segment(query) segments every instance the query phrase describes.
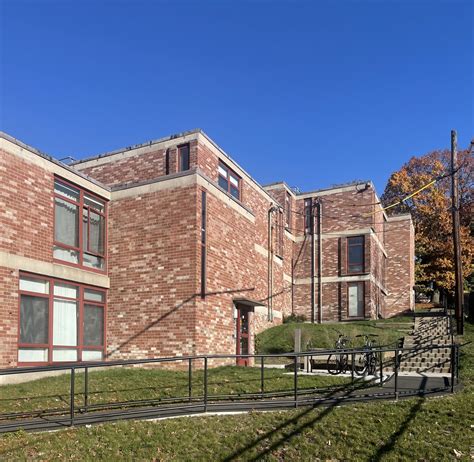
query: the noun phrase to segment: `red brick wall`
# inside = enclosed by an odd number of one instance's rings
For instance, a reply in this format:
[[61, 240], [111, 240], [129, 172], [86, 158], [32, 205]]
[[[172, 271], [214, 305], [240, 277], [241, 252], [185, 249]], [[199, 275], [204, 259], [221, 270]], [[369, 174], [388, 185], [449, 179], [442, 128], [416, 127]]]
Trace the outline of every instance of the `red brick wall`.
[[[141, 182], [158, 178], [166, 174], [165, 165], [165, 158], [167, 149], [154, 149], [150, 146], [150, 151], [137, 155], [120, 159], [115, 155], [100, 159], [100, 163], [97, 165], [84, 166], [80, 163], [74, 167], [85, 174], [90, 176], [105, 184], [112, 186]], [[183, 143], [177, 141], [175, 146], [168, 148], [169, 160], [170, 174], [178, 172], [178, 146]], [[197, 141], [190, 141], [190, 169], [195, 168], [197, 163]]]
[[108, 301], [107, 337], [108, 351], [110, 358], [137, 358], [193, 354], [195, 350], [195, 337], [197, 278], [197, 243], [198, 239], [196, 202], [198, 191], [196, 185], [180, 188], [174, 188], [111, 201], [109, 209], [109, 272], [111, 284]]
[[17, 362], [18, 315], [18, 271], [3, 267], [0, 267], [0, 337], [1, 341], [0, 348], [0, 367], [4, 367], [15, 366]]
[[414, 301], [413, 297], [414, 275], [414, 231], [411, 219], [407, 218], [400, 220], [389, 220], [386, 224], [386, 245], [388, 257], [386, 270], [388, 295], [386, 303], [385, 317], [389, 317], [412, 309]]
[[52, 252], [54, 232], [53, 225], [53, 200], [54, 178], [52, 174], [37, 166], [23, 160], [16, 156], [0, 149], [0, 172], [1, 176], [0, 187], [0, 250], [10, 253], [45, 261], [52, 261]]

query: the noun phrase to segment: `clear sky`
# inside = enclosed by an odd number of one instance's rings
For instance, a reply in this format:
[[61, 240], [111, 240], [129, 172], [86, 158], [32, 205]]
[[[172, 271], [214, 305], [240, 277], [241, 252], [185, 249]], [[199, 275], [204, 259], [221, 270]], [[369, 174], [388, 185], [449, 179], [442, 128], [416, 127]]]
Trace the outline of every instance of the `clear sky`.
[[472, 1], [441, 0], [371, 1], [264, 1], [143, 1], [1, 0], [0, 128], [13, 136], [58, 158], [70, 155], [79, 158], [200, 127], [262, 184], [282, 180], [305, 191], [358, 179], [372, 179], [381, 194], [389, 174], [414, 155], [449, 146], [451, 128], [458, 129], [460, 146], [465, 148], [474, 134], [473, 107], [474, 6]]

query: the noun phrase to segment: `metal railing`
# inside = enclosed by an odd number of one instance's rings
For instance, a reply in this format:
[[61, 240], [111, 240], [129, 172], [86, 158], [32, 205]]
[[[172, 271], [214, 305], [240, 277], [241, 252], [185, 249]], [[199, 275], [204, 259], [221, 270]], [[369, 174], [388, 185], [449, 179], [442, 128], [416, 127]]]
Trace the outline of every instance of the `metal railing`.
[[[344, 350], [331, 349], [307, 352], [272, 354], [224, 355], [202, 355], [147, 359], [108, 361], [0, 369], [0, 377], [33, 373], [47, 373], [61, 371], [70, 373], [69, 393], [69, 404], [67, 408], [57, 408], [0, 413], [0, 432], [16, 431], [21, 428], [28, 430], [37, 430], [131, 418], [152, 418], [200, 413], [258, 409], [272, 409], [305, 406], [326, 405], [337, 403], [375, 399], [397, 399], [401, 396], [407, 396], [454, 391], [457, 372], [458, 344], [445, 345], [430, 345], [423, 348], [428, 350], [438, 348], [450, 348], [451, 377], [449, 383], [421, 389], [417, 387], [400, 387], [399, 379], [400, 359], [402, 353], [419, 352], [418, 348], [388, 347], [372, 347], [371, 352], [379, 359], [377, 367], [378, 375], [372, 376], [370, 380], [356, 378], [354, 373], [356, 356], [367, 354], [366, 348], [355, 348]], [[129, 366], [171, 366], [187, 372], [187, 392], [185, 396], [138, 399], [91, 404], [90, 399], [90, 370]], [[220, 363], [215, 366], [235, 364], [238, 358], [253, 360], [254, 368], [259, 368], [260, 387], [257, 391], [234, 394], [209, 394], [209, 372], [214, 370], [211, 363]], [[326, 357], [343, 353], [351, 356], [351, 369], [347, 375], [348, 383], [331, 385], [323, 387], [304, 387], [299, 384], [301, 375], [305, 373], [301, 366], [303, 358]], [[291, 387], [282, 390], [270, 391], [266, 386], [271, 377], [266, 377], [266, 360], [286, 357], [293, 378]], [[195, 390], [193, 376], [195, 370], [202, 371], [202, 389]], [[77, 379], [79, 375], [84, 379], [83, 389], [79, 392]], [[383, 372], [391, 368], [392, 374], [388, 381]], [[80, 405], [75, 401], [82, 396], [82, 401]], [[384, 362], [385, 355], [392, 357]]]

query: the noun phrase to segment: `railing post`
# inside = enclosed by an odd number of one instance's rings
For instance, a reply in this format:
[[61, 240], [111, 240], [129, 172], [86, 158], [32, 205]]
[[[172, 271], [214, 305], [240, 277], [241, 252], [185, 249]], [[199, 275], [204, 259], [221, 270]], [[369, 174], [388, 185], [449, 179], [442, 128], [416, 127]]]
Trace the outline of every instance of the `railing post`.
[[189, 358], [188, 363], [188, 392], [189, 400], [191, 403], [192, 397], [192, 358]]
[[70, 385], [70, 425], [72, 426], [74, 422], [74, 405], [75, 385], [75, 368], [73, 367], [71, 368]]
[[395, 377], [394, 382], [395, 390], [394, 388], [395, 399], [398, 400], [398, 373], [399, 365], [398, 348], [396, 348], [395, 351]]
[[454, 387], [455, 367], [455, 361], [456, 363], [455, 356], [455, 348], [454, 344], [451, 344], [451, 355], [450, 353], [451, 359], [451, 384], [450, 382], [451, 388], [451, 393], [454, 393]]
[[460, 350], [459, 345], [456, 344], [456, 376], [457, 384], [459, 381], [459, 373], [460, 355]]
[[206, 356], [204, 359], [204, 412], [207, 412], [207, 408], [208, 390], [208, 364], [208, 359]]
[[261, 385], [260, 387], [261, 391], [261, 395], [263, 399], [264, 391], [264, 358], [262, 355], [261, 360], [261, 369], [260, 373]]
[[384, 352], [380, 351], [379, 358], [380, 368], [379, 366], [380, 381], [379, 386], [382, 387], [383, 385], [383, 353]]
[[355, 353], [351, 353], [351, 382], [353, 385], [354, 381], [355, 363]]
[[297, 393], [298, 383], [297, 384], [298, 378], [298, 372], [297, 374], [298, 366], [298, 357], [296, 356], [294, 356], [294, 404], [295, 408], [298, 407], [297, 397]]
[[84, 407], [85, 411], [87, 411], [88, 405], [88, 388], [89, 390], [88, 383], [88, 367], [85, 367], [84, 374]]

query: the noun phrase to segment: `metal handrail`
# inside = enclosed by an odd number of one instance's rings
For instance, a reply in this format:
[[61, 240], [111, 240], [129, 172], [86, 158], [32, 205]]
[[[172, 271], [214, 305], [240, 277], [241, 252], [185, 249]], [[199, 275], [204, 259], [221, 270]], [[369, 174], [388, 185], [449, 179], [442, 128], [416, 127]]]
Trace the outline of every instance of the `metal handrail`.
[[[124, 411], [123, 407], [131, 407], [139, 405], [155, 405], [156, 411], [179, 412], [186, 410], [194, 412], [207, 412], [211, 403], [213, 408], [224, 406], [240, 408], [245, 407], [241, 401], [235, 403], [235, 396], [239, 399], [252, 399], [256, 407], [288, 406], [297, 407], [306, 403], [337, 399], [333, 397], [321, 397], [316, 389], [301, 388], [298, 384], [298, 375], [300, 368], [300, 359], [306, 357], [329, 356], [335, 354], [350, 354], [352, 359], [352, 385], [354, 381], [354, 359], [357, 354], [367, 354], [367, 348], [348, 348], [343, 350], [339, 349], [327, 349], [308, 352], [269, 354], [223, 354], [178, 356], [174, 357], [87, 362], [45, 366], [35, 366], [1, 369], [0, 376], [7, 375], [64, 370], [70, 372], [69, 404], [67, 409], [49, 409], [38, 411], [26, 411], [0, 414], [0, 419], [9, 419], [8, 423], [0, 425], [0, 431], [12, 431], [25, 426], [29, 428], [41, 426], [52, 426], [51, 422], [26, 421], [12, 422], [11, 418], [27, 417], [31, 418], [46, 415], [61, 414], [63, 421], [67, 416], [67, 423], [72, 426], [77, 421], [84, 422], [84, 413], [109, 407], [108, 411], [100, 411], [100, 416], [95, 416], [96, 421], [104, 421], [112, 415], [120, 419], [120, 412], [136, 415], [139, 411]], [[117, 403], [102, 403], [90, 406], [88, 389], [89, 369], [139, 365], [160, 363], [185, 363], [188, 368], [188, 395], [173, 398], [133, 400]], [[234, 365], [237, 358], [251, 358], [260, 359], [259, 365], [255, 360], [256, 367], [260, 367], [260, 390], [250, 393], [243, 393], [238, 395], [209, 395], [208, 390], [209, 386], [208, 382], [209, 360], [234, 360]], [[276, 357], [293, 358], [293, 386], [277, 393], [265, 391], [264, 359]], [[391, 352], [395, 354], [394, 369], [394, 390], [391, 396], [398, 400], [399, 394], [398, 376], [400, 365], [400, 360], [402, 352], [420, 352], [419, 347], [404, 348], [400, 347], [389, 348], [376, 346], [371, 349], [371, 353], [382, 358], [384, 353]], [[454, 391], [455, 365], [459, 344], [422, 346], [421, 350], [428, 350], [438, 348], [451, 348], [451, 391]], [[203, 378], [202, 389], [193, 391], [193, 365], [197, 361], [203, 361]], [[76, 389], [76, 372], [84, 369], [84, 390], [79, 393], [85, 397], [82, 405], [78, 406], [75, 401]], [[388, 393], [373, 393], [370, 399], [378, 399]], [[380, 387], [383, 382], [383, 374], [382, 361], [380, 361]], [[152, 413], [149, 408], [143, 408], [143, 415]], [[355, 395], [348, 398], [355, 400], [363, 398]], [[121, 410], [111, 411], [119, 405]], [[221, 400], [221, 404], [215, 403]]]
[[[145, 364], [152, 363], [188, 361], [190, 360], [221, 359], [256, 358], [274, 358], [283, 357], [287, 358], [335, 354], [341, 353], [343, 351], [358, 354], [365, 353], [367, 350], [363, 347], [359, 348], [331, 349], [318, 350], [303, 352], [297, 352], [265, 354], [224, 354], [202, 355], [195, 355], [155, 358], [103, 361], [76, 362], [52, 365], [30, 366], [17, 367], [0, 369], [0, 375], [7, 375], [36, 372], [92, 368]], [[400, 348], [372, 347], [374, 353], [399, 351], [400, 353], [406, 351], [419, 351], [420, 347]], [[450, 348], [456, 344], [433, 344], [421, 347], [431, 349], [440, 348]]]

